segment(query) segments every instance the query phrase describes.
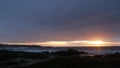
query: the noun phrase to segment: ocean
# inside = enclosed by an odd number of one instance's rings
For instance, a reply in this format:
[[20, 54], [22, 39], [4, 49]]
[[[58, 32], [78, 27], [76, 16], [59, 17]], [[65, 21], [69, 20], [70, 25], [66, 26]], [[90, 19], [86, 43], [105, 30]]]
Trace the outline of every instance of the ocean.
[[108, 47], [32, 47], [26, 46], [28, 47], [24, 46], [17, 46], [19, 47], [15, 46], [0, 46], [0, 50], [5, 50], [12, 51], [16, 51], [29, 52], [39, 53], [40, 52], [46, 52], [46, 51], [50, 52], [61, 51], [70, 49], [74, 49], [80, 51], [88, 52], [94, 54], [109, 54], [116, 53], [120, 53], [120, 46]]

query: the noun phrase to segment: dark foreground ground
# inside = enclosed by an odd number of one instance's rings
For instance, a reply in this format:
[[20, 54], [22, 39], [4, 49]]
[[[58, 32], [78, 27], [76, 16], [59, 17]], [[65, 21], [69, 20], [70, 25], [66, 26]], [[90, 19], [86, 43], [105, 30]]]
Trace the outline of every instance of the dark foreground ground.
[[50, 52], [34, 53], [29, 53], [21, 52], [5, 51], [0, 51], [0, 68], [120, 68], [120, 54], [118, 53], [113, 54], [101, 55], [97, 55], [91, 54], [84, 52], [79, 52], [75, 50], [70, 49], [66, 51], [61, 51], [49, 53]]

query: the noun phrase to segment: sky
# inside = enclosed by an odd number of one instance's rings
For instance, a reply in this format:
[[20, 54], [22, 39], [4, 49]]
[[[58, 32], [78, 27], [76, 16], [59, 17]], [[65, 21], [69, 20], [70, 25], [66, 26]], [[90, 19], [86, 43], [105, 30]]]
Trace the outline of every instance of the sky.
[[37, 42], [56, 41], [67, 41], [86, 40], [101, 40], [119, 42], [120, 40], [120, 0], [0, 0], [0, 42], [9, 43], [20, 43]]

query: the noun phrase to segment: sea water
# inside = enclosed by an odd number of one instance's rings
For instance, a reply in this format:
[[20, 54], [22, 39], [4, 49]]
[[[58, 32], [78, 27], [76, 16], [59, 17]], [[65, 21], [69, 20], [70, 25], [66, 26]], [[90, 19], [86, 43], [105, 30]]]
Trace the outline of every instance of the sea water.
[[5, 50], [14, 51], [18, 51], [29, 52], [33, 52], [37, 53], [42, 52], [47, 52], [45, 51], [52, 52], [61, 51], [70, 49], [74, 49], [80, 51], [87, 52], [95, 54], [105, 54], [116, 53], [120, 53], [120, 46], [112, 47], [49, 47], [51, 48], [43, 47], [22, 47], [24, 46], [18, 47], [12, 47], [8, 46], [10, 47], [0, 47], [0, 50]]

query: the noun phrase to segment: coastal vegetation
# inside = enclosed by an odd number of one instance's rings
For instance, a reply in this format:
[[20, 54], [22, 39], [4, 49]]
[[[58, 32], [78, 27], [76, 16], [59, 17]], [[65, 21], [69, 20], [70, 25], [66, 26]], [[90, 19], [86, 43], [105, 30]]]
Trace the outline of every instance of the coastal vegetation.
[[35, 53], [29, 52], [18, 52], [14, 51], [0, 50], [0, 68], [115, 68], [113, 67], [117, 68], [120, 68], [120, 53], [108, 54], [101, 55], [86, 53], [88, 52], [80, 52], [76, 50], [72, 49], [69, 49], [65, 51], [48, 52]]

